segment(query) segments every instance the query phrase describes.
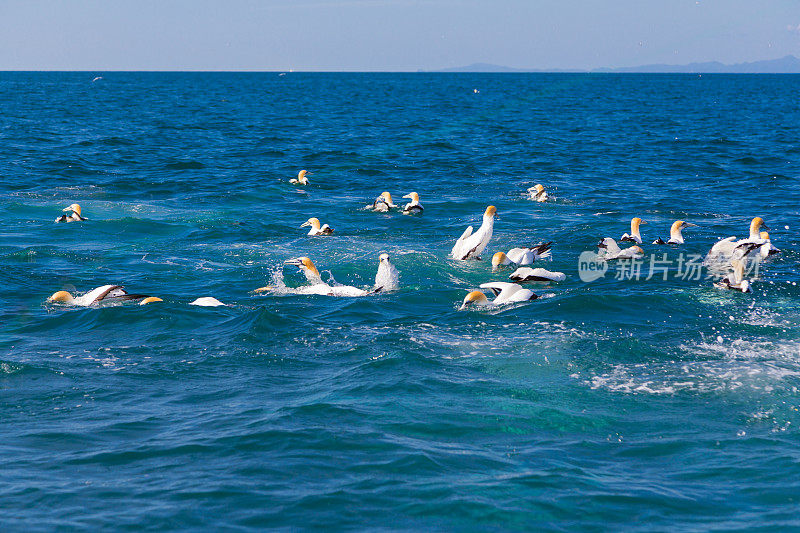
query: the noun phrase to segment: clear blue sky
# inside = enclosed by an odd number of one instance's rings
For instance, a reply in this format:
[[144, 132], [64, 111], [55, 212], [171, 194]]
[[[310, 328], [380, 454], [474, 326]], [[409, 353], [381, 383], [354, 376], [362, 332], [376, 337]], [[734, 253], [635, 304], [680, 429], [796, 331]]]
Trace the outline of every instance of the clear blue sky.
[[800, 0], [598, 0], [594, 1], [544, 0], [225, 0], [0, 0], [0, 70], [285, 70], [402, 71], [429, 70], [484, 62], [519, 68], [573, 68], [620, 67], [656, 63], [684, 64], [689, 62], [717, 60], [728, 63], [778, 58], [790, 54], [800, 56]]

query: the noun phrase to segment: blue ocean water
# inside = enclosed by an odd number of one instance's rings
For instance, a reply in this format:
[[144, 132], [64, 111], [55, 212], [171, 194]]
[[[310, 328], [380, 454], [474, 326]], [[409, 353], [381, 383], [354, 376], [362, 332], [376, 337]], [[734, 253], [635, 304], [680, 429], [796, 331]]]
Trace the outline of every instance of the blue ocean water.
[[[750, 75], [151, 73], [88, 73], [0, 73], [0, 473], [0, 523], [4, 530], [105, 529], [190, 530], [310, 529], [693, 530], [800, 527], [800, 320], [797, 229], [800, 222], [800, 76]], [[751, 217], [763, 217], [781, 254], [761, 265], [752, 295], [716, 290], [707, 279], [660, 278], [619, 279], [619, 265], [589, 284], [578, 277], [578, 256], [604, 237], [620, 237], [634, 215], [644, 219], [645, 265], [666, 253], [704, 254], [719, 237], [746, 236]], [[564, 283], [529, 286], [542, 297], [534, 302], [488, 311], [457, 311], [466, 291], [509, 274], [490, 270], [491, 252], [553, 240], [553, 260], [543, 266], [568, 274]], [[327, 279], [363, 287], [371, 286], [381, 251], [389, 254], [401, 273], [400, 290], [358, 299], [251, 292], [272, 282], [301, 285], [305, 279], [282, 261], [302, 255], [311, 257]], [[81, 293], [109, 282], [165, 299], [158, 304], [83, 308], [46, 304], [46, 297], [63, 287]], [[454, 242], [492, 203], [500, 216], [483, 260], [460, 264], [446, 258]], [[425, 209], [421, 217], [374, 213], [361, 209], [385, 189], [396, 197], [417, 190]], [[693, 223], [681, 248], [648, 245], [678, 218]], [[337, 229], [332, 237], [311, 238], [298, 226], [313, 215]], [[90, 220], [79, 224], [52, 223], [74, 201]], [[524, 190], [543, 183], [553, 199], [545, 204], [525, 200]], [[199, 296], [213, 296], [230, 305], [211, 309], [186, 305]], [[314, 172], [307, 188], [287, 184], [302, 168]]]

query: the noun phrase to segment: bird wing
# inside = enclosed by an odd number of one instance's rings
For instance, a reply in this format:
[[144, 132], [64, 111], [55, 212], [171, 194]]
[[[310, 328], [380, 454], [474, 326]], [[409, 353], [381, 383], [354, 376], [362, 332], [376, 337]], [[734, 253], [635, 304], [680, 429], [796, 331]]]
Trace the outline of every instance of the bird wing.
[[[490, 282], [479, 285], [480, 288], [489, 289], [497, 296], [503, 291], [513, 287], [519, 288], [519, 285], [514, 283], [504, 282]], [[515, 289], [512, 289], [512, 293]]]
[[466, 229], [461, 236], [457, 241], [452, 249], [451, 254], [454, 258], [459, 259], [463, 259], [462, 249], [465, 242], [472, 234], [473, 230], [473, 226], [469, 225]]

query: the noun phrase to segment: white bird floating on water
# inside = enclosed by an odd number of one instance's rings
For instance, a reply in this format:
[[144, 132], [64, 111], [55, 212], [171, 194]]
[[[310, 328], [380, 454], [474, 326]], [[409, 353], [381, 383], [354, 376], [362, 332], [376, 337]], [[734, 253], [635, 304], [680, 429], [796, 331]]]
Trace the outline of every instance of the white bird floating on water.
[[492, 271], [498, 270], [499, 266], [503, 266], [512, 264], [517, 265], [528, 265], [532, 264], [537, 260], [551, 258], [551, 251], [552, 241], [545, 243], [541, 243], [533, 247], [527, 248], [514, 248], [507, 252], [498, 252], [493, 255], [492, 260]]
[[631, 220], [631, 234], [626, 233], [620, 238], [620, 242], [634, 242], [638, 244], [642, 244], [642, 239], [640, 233], [640, 225], [647, 223], [640, 218], [636, 217]]
[[544, 188], [541, 184], [536, 184], [536, 185], [527, 189], [527, 191], [529, 194], [529, 199], [539, 202], [543, 202], [547, 201], [548, 197], [547, 193]]
[[566, 275], [561, 272], [553, 272], [542, 268], [520, 267], [508, 277], [514, 281], [520, 282], [531, 281], [538, 281], [547, 282], [549, 281], [558, 282], [566, 280]]
[[403, 208], [403, 214], [414, 214], [423, 212], [423, 208], [419, 201], [419, 196], [417, 192], [412, 192], [403, 196], [403, 198], [411, 198], [411, 202], [407, 203]]
[[74, 203], [69, 206], [63, 209], [64, 212], [71, 211], [70, 215], [65, 214], [60, 216], [55, 219], [54, 223], [66, 223], [78, 221], [82, 221], [89, 220], [81, 215], [81, 207], [78, 203]]
[[365, 206], [365, 209], [369, 209], [376, 212], [388, 212], [392, 208], [398, 207], [393, 202], [391, 195], [388, 191], [384, 191], [376, 198], [372, 204]]
[[751, 292], [751, 281], [744, 279], [744, 264], [741, 260], [733, 259], [730, 264], [733, 268], [733, 271], [714, 284], [715, 288], [734, 290], [742, 292]]
[[297, 178], [292, 178], [288, 181], [292, 184], [302, 185], [304, 186], [309, 184], [308, 176], [313, 175], [306, 170], [301, 170], [298, 174]]
[[598, 251], [597, 258], [601, 260], [626, 259], [638, 259], [642, 257], [644, 253], [643, 249], [637, 245], [632, 246], [628, 248], [621, 249], [614, 239], [608, 237], [601, 240], [598, 244]]
[[69, 292], [62, 290], [55, 293], [48, 298], [47, 302], [53, 302], [64, 303], [79, 306], [90, 306], [104, 304], [120, 303], [126, 301], [137, 300], [141, 300], [140, 305], [144, 305], [148, 303], [163, 301], [162, 299], [155, 297], [149, 297], [143, 294], [129, 294], [121, 285], [105, 285], [96, 288], [83, 295], [74, 298]]
[[480, 284], [480, 288], [491, 289], [495, 296], [494, 300], [490, 302], [482, 291], [472, 291], [465, 297], [459, 310], [463, 310], [471, 304], [476, 306], [485, 307], [489, 306], [493, 307], [511, 303], [523, 302], [536, 299], [539, 296], [528, 289], [523, 288], [519, 285], [515, 283], [503, 282], [492, 282], [490, 283]]
[[480, 255], [485, 248], [492, 236], [494, 220], [496, 215], [496, 207], [491, 205], [486, 208], [483, 217], [483, 222], [479, 229], [473, 234], [473, 226], [469, 226], [455, 244], [450, 254], [453, 258], [458, 260], [475, 259], [480, 259]]
[[308, 231], [307, 235], [315, 236], [324, 235], [330, 235], [335, 231], [328, 224], [320, 225], [319, 218], [311, 217], [299, 227], [302, 228], [308, 226], [312, 228]]
[[681, 220], [677, 220], [672, 225], [670, 231], [670, 238], [667, 242], [660, 238], [656, 239], [652, 244], [662, 245], [665, 244], [684, 244], [684, 240], [682, 234], [682, 229], [689, 227], [697, 227], [696, 224], [686, 222]]

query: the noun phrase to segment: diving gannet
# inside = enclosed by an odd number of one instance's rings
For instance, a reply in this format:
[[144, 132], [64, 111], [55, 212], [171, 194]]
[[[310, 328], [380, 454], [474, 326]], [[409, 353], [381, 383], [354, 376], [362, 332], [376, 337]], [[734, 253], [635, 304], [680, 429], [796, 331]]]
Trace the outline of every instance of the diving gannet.
[[417, 192], [412, 192], [403, 196], [403, 198], [411, 198], [411, 202], [407, 203], [403, 208], [403, 214], [414, 214], [423, 212], [423, 208], [419, 202], [419, 196]]
[[465, 297], [459, 310], [465, 309], [468, 305], [473, 304], [477, 306], [497, 306], [510, 303], [529, 301], [539, 297], [528, 289], [523, 288], [519, 285], [515, 283], [501, 282], [491, 282], [491, 283], [480, 284], [480, 288], [486, 288], [491, 289], [495, 296], [494, 300], [489, 302], [485, 294], [480, 291], [472, 291]]
[[366, 205], [366, 209], [370, 209], [376, 212], [388, 212], [392, 208], [398, 207], [393, 202], [391, 195], [389, 192], [386, 191], [376, 198], [372, 205]]
[[559, 282], [566, 279], [566, 275], [561, 272], [553, 272], [542, 268], [520, 267], [508, 277], [515, 282], [534, 281], [550, 281]]
[[301, 170], [298, 174], [297, 178], [292, 178], [288, 181], [292, 184], [302, 185], [304, 186], [309, 184], [308, 176], [313, 175], [306, 170]]
[[735, 290], [742, 292], [750, 292], [750, 281], [744, 279], [744, 265], [742, 261], [735, 259], [730, 263], [734, 270], [713, 285], [717, 288]]
[[645, 224], [647, 223], [640, 218], [636, 217], [631, 220], [631, 234], [626, 233], [621, 237], [620, 242], [634, 242], [638, 244], [642, 244], [642, 239], [640, 233], [640, 228], [639, 228], [641, 224]]
[[327, 224], [320, 226], [320, 222], [319, 219], [311, 217], [299, 227], [302, 228], [307, 226], [311, 226], [311, 228], [307, 234], [312, 236], [325, 235], [331, 235], [334, 230]]
[[622, 249], [620, 248], [614, 239], [606, 237], [598, 243], [598, 248], [597, 259], [602, 260], [625, 259], [637, 259], [642, 257], [644, 253], [643, 249], [637, 245], [632, 246], [628, 248]]
[[71, 211], [73, 212], [69, 215], [65, 214], [60, 216], [55, 219], [55, 223], [59, 223], [89, 220], [81, 215], [81, 209], [80, 204], [74, 203], [69, 206], [63, 209], [64, 212]]
[[652, 243], [660, 245], [667, 244], [684, 244], [684, 240], [681, 231], [687, 227], [696, 227], [698, 225], [678, 220], [672, 224], [670, 231], [670, 239], [667, 241], [662, 240], [664, 239], [659, 238]]
[[491, 205], [486, 208], [483, 217], [483, 222], [479, 229], [473, 234], [473, 226], [469, 226], [455, 244], [450, 254], [453, 258], [458, 260], [475, 259], [480, 259], [480, 255], [488, 243], [491, 238], [493, 230], [494, 219], [496, 215], [496, 207]]
[[548, 196], [544, 188], [541, 184], [536, 184], [536, 185], [526, 190], [529, 194], [529, 199], [531, 199], [540, 202], [544, 202], [548, 200]]
[[390, 261], [388, 254], [382, 253], [379, 257], [379, 266], [375, 277], [374, 292], [384, 292], [398, 289], [399, 285], [399, 273], [396, 267]]
[[518, 265], [528, 265], [533, 264], [536, 260], [540, 260], [546, 258], [551, 258], [551, 251], [552, 241], [545, 243], [541, 243], [533, 247], [527, 248], [513, 248], [506, 253], [502, 252], [495, 253], [492, 258], [492, 271], [496, 271], [500, 265], [507, 265], [511, 264]]
[[49, 297], [47, 301], [63, 303], [80, 306], [89, 306], [110, 303], [116, 303], [126, 301], [147, 299], [148, 295], [138, 294], [128, 294], [121, 285], [105, 285], [96, 288], [81, 296], [74, 297], [67, 291], [58, 291]]

